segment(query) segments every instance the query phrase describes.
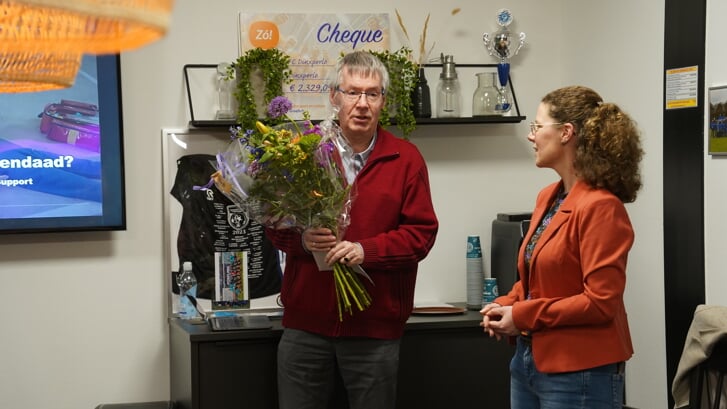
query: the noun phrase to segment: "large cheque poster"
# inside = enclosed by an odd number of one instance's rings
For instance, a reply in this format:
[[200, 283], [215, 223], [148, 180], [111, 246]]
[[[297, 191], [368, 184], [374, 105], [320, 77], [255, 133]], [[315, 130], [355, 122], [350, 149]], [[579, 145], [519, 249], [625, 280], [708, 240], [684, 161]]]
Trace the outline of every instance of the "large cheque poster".
[[313, 119], [325, 119], [331, 114], [328, 101], [329, 89], [329, 81], [340, 54], [358, 50], [385, 51], [389, 49], [389, 14], [318, 14], [296, 13], [240, 13], [240, 56], [247, 50], [258, 47], [265, 49], [276, 48], [288, 54], [291, 58], [292, 83], [284, 85], [284, 94], [293, 102], [293, 107], [289, 114], [293, 119], [302, 119], [302, 111], [308, 111]]

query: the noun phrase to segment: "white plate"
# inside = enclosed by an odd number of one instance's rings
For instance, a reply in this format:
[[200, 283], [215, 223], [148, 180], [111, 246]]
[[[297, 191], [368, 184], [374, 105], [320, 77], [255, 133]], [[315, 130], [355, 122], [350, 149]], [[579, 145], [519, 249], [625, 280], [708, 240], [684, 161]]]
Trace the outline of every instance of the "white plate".
[[466, 308], [461, 307], [447, 306], [432, 306], [428, 307], [415, 307], [412, 312], [412, 314], [419, 315], [435, 315], [458, 314], [462, 314], [467, 311]]

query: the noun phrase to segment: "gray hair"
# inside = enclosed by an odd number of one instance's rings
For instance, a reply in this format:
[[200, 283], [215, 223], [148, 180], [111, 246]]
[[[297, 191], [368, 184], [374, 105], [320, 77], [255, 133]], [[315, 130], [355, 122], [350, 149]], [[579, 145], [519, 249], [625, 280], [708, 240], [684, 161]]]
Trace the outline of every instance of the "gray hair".
[[382, 89], [387, 90], [389, 83], [389, 75], [385, 65], [374, 55], [367, 51], [354, 51], [343, 56], [337, 63], [335, 71], [335, 75], [331, 80], [330, 86], [332, 90], [340, 85], [343, 77], [344, 70], [351, 74], [360, 75], [364, 77], [371, 77], [378, 76], [381, 81]]

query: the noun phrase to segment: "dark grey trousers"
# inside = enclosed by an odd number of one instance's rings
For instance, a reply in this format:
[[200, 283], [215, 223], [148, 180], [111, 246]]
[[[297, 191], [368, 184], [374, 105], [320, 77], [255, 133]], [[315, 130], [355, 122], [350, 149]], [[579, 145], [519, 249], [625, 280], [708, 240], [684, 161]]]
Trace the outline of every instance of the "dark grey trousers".
[[394, 409], [396, 404], [396, 391], [400, 340], [385, 340], [365, 338], [334, 338], [286, 328], [283, 333], [278, 348], [277, 368], [279, 409], [317, 409], [328, 408], [334, 391], [336, 366], [337, 364], [347, 393], [350, 409]]

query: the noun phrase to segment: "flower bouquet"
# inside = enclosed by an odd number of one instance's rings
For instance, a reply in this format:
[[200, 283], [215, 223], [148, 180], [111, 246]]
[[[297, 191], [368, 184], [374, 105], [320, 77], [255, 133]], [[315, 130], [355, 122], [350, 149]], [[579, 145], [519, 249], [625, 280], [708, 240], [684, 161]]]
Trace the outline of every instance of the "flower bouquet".
[[[275, 228], [296, 228], [301, 231], [310, 227], [327, 227], [341, 238], [350, 221], [349, 214], [354, 195], [352, 188], [347, 182], [341, 164], [341, 155], [351, 154], [338, 126], [331, 120], [326, 120], [317, 125], [312, 124], [306, 112], [303, 121], [294, 121], [286, 115], [293, 105], [286, 97], [276, 97], [269, 103], [268, 112], [271, 118], [284, 118], [288, 121], [275, 127], [270, 127], [258, 121], [255, 130], [243, 130], [240, 126], [231, 128], [232, 140], [226, 151], [217, 154], [217, 171], [213, 176], [214, 184], [232, 201], [245, 209], [252, 218], [264, 226]], [[353, 267], [336, 262], [332, 268], [334, 278], [339, 319], [343, 320], [343, 311], [352, 314], [354, 304], [360, 312], [371, 305], [371, 298], [360, 279], [359, 274], [369, 278], [358, 265]]]

